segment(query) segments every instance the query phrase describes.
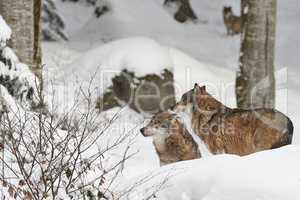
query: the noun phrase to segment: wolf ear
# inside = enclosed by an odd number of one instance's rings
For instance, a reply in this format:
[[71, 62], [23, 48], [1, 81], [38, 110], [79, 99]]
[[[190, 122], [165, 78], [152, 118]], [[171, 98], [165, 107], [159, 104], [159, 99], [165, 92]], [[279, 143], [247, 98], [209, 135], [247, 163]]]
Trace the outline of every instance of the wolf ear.
[[197, 83], [195, 83], [194, 88], [194, 90], [196, 90], [200, 91], [201, 88], [200, 87]]
[[195, 95], [200, 94], [198, 93], [202, 91], [201, 90], [200, 86], [196, 83], [195, 83], [193, 91], [194, 96]]
[[200, 88], [201, 93], [206, 93], [206, 86], [203, 86], [201, 87]]

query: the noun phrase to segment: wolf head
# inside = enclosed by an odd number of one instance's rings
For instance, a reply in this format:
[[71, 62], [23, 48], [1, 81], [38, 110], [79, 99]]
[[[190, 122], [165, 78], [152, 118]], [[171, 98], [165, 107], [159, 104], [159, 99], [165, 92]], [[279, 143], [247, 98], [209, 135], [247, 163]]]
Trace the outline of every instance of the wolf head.
[[224, 6], [223, 9], [223, 15], [225, 16], [229, 14], [232, 14], [233, 13], [232, 8], [231, 6]]
[[201, 88], [198, 84], [195, 84], [193, 89], [192, 89], [184, 94], [182, 96], [181, 100], [174, 106], [173, 110], [176, 112], [191, 112], [194, 108], [198, 106], [198, 103], [201, 98], [201, 96], [205, 96], [209, 94], [207, 93], [206, 89], [206, 86], [202, 86]]
[[162, 112], [153, 116], [151, 120], [145, 127], [140, 130], [143, 136], [147, 137], [152, 136], [159, 136], [157, 135], [163, 136], [167, 136], [171, 134], [175, 131], [175, 129], [179, 127], [179, 123], [178, 118], [175, 113], [169, 112]]

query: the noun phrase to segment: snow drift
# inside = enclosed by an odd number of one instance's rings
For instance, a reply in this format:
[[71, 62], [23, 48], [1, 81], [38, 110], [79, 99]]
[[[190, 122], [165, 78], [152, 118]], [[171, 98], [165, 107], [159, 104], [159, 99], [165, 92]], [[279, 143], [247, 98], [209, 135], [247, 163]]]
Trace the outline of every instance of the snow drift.
[[280, 149], [257, 153], [246, 157], [240, 157], [232, 155], [223, 155], [176, 163], [161, 168], [150, 173], [159, 175], [149, 182], [141, 186], [129, 196], [122, 199], [139, 200], [153, 192], [153, 190], [149, 188], [156, 183], [164, 182], [164, 178], [168, 180], [159, 192], [155, 193], [156, 197], [161, 200], [230, 200], [252, 200], [256, 199], [267, 200], [295, 200], [300, 198], [300, 190], [299, 192], [300, 183], [299, 179], [300, 175], [299, 167], [300, 167], [300, 146], [288, 146]]

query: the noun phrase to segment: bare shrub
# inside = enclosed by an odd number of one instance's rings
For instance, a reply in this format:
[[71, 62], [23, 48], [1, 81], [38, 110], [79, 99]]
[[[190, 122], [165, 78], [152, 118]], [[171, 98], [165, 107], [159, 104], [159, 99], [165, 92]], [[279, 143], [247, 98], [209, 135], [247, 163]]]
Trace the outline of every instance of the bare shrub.
[[[3, 189], [2, 193], [10, 198], [34, 200], [49, 199], [119, 199], [126, 194], [132, 191], [132, 188], [121, 195], [114, 194], [113, 187], [114, 183], [123, 170], [125, 162], [135, 154], [129, 151], [135, 136], [132, 131], [124, 132], [113, 137], [109, 140], [105, 140], [107, 131], [118, 118], [119, 112], [115, 113], [113, 117], [109, 117], [109, 120], [103, 120], [91, 99], [91, 91], [84, 92], [81, 89], [82, 101], [76, 101], [71, 109], [63, 115], [59, 115], [55, 113], [45, 112], [45, 109], [36, 110], [36, 112], [28, 111], [17, 105], [13, 107], [9, 107], [0, 114], [1, 148], [1, 185]], [[122, 148], [121, 155], [113, 159], [107, 158], [112, 151]], [[84, 103], [85, 109], [80, 108]], [[42, 101], [40, 105], [45, 105]], [[133, 183], [133, 187], [138, 186]], [[143, 181], [147, 182], [147, 178]]]

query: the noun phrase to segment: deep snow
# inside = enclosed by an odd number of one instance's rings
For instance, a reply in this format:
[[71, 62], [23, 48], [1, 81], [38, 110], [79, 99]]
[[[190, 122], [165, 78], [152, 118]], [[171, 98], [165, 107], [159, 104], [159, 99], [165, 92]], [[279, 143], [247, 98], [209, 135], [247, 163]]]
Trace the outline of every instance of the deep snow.
[[169, 180], [162, 190], [155, 195], [159, 200], [256, 200], [295, 200], [300, 198], [300, 194], [299, 190], [300, 184], [300, 159], [299, 155], [300, 151], [300, 146], [288, 146], [280, 149], [262, 152], [248, 156], [240, 157], [233, 155], [222, 155], [181, 162], [174, 164], [168, 165], [150, 173], [156, 173], [160, 174], [148, 183], [136, 189], [129, 197], [123, 199], [139, 200], [148, 195], [150, 191], [146, 190], [153, 184], [162, 182], [167, 176]]

